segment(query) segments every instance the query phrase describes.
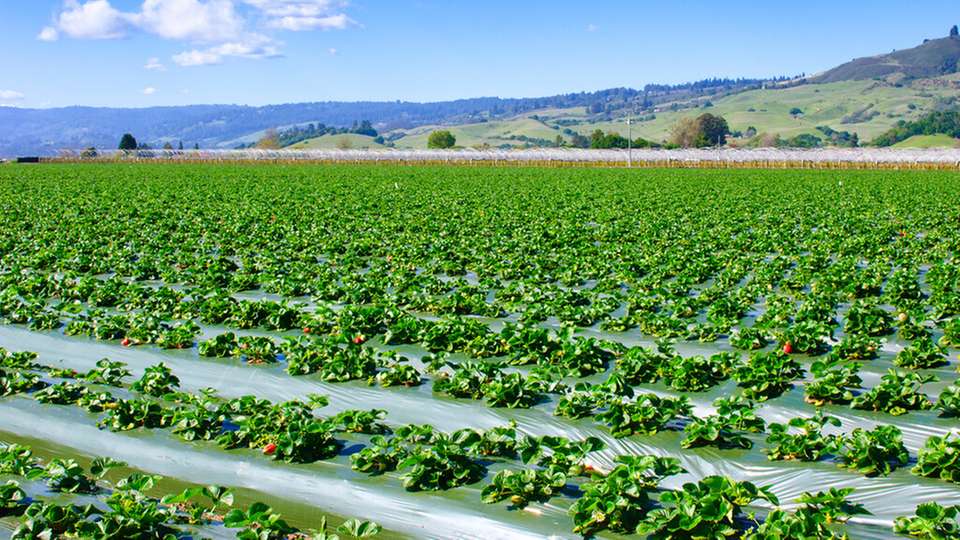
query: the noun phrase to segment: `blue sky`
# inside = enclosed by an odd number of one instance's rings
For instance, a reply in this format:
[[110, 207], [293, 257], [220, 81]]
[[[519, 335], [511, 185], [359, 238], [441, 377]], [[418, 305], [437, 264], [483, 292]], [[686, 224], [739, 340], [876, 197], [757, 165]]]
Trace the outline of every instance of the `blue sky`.
[[675, 83], [716, 76], [759, 77], [815, 72], [861, 56], [914, 46], [927, 37], [943, 37], [960, 16], [956, 0], [844, 0], [795, 2], [599, 0], [592, 1], [530, 0], [468, 2], [455, 0], [0, 0], [0, 47], [4, 52], [0, 80], [0, 104], [30, 107], [81, 105], [136, 107], [201, 103], [261, 104], [329, 100], [394, 100], [429, 101], [481, 96], [524, 97], [654, 83]]

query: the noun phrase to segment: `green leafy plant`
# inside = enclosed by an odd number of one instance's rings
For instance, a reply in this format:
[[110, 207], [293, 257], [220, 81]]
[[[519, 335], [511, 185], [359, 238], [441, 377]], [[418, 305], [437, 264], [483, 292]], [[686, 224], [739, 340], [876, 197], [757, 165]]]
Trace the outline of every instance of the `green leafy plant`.
[[696, 483], [685, 483], [681, 490], [664, 492], [659, 499], [663, 507], [649, 512], [637, 527], [637, 533], [657, 539], [720, 538], [737, 536], [742, 529], [737, 520], [741, 515], [742, 508], [761, 500], [774, 504], [780, 504], [769, 488], [758, 487], [749, 482], [737, 482], [721, 476], [709, 476]]
[[[769, 460], [784, 460], [819, 461], [827, 455], [838, 452], [842, 443], [842, 439], [835, 435], [823, 435], [822, 430], [827, 424], [838, 428], [841, 424], [838, 418], [823, 415], [820, 410], [813, 418], [793, 418], [787, 424], [771, 423], [768, 427], [770, 434], [767, 439], [768, 447], [766, 452]], [[791, 433], [791, 427], [795, 432]]]
[[484, 487], [481, 493], [481, 498], [484, 503], [494, 503], [508, 499], [514, 507], [523, 508], [533, 502], [545, 502], [566, 485], [567, 478], [564, 473], [557, 471], [549, 471], [529, 469], [521, 470], [506, 470], [498, 472], [492, 479], [490, 484]]
[[898, 517], [894, 523], [894, 532], [923, 540], [939, 540], [955, 538], [960, 534], [960, 522], [958, 518], [960, 514], [960, 505], [948, 506], [942, 506], [935, 502], [928, 502], [918, 505], [915, 516], [907, 517]]
[[666, 428], [670, 422], [682, 416], [689, 415], [692, 409], [689, 399], [685, 396], [674, 398], [665, 398], [652, 394], [645, 394], [630, 402], [619, 400], [613, 401], [607, 405], [607, 410], [597, 415], [596, 419], [610, 427], [613, 436], [619, 438], [640, 434], [651, 435]]
[[898, 466], [906, 465], [910, 456], [902, 441], [902, 433], [897, 427], [888, 425], [881, 425], [870, 431], [861, 428], [857, 428], [843, 438], [843, 445], [839, 454], [841, 467], [849, 468], [867, 476], [887, 476]]
[[886, 412], [895, 416], [903, 415], [912, 410], [927, 410], [932, 408], [933, 404], [926, 395], [921, 392], [921, 386], [926, 383], [936, 381], [936, 376], [925, 376], [915, 373], [906, 373], [888, 369], [888, 373], [883, 376], [880, 383], [851, 401], [852, 408], [859, 409]]
[[686, 472], [680, 467], [678, 459], [647, 456], [620, 456], [616, 467], [606, 475], [598, 475], [582, 486], [583, 494], [568, 510], [574, 521], [574, 532], [589, 537], [603, 530], [610, 530], [617, 533], [633, 533], [641, 522], [655, 506], [653, 495], [664, 478]]
[[797, 500], [801, 506], [792, 512], [787, 512], [779, 508], [768, 514], [762, 523], [744, 536], [744, 540], [788, 540], [796, 538], [831, 540], [845, 540], [849, 538], [846, 532], [836, 526], [844, 523], [851, 517], [870, 514], [861, 505], [848, 502], [847, 497], [853, 492], [852, 488], [830, 488], [827, 492], [805, 493]]
[[960, 483], [960, 438], [953, 434], [949, 434], [945, 436], [932, 436], [927, 439], [923, 447], [918, 450], [917, 463], [911, 471], [918, 476], [937, 478], [954, 483]]

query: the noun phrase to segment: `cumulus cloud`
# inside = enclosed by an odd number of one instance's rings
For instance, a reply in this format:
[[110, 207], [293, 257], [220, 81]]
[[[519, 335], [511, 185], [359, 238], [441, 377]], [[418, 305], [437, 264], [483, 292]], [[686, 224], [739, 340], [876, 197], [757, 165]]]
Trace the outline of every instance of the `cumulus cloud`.
[[350, 24], [350, 19], [344, 14], [338, 14], [321, 17], [305, 17], [287, 16], [274, 19], [270, 22], [270, 27], [292, 31], [325, 30], [344, 29]]
[[146, 31], [167, 39], [209, 42], [229, 40], [237, 38], [242, 32], [244, 21], [236, 11], [232, 0], [211, 0], [207, 2], [196, 0], [144, 0], [141, 12], [132, 16], [138, 26]]
[[17, 102], [23, 100], [25, 96], [21, 93], [16, 91], [10, 90], [0, 90], [0, 103], [12, 103]]
[[157, 89], [153, 87], [148, 86], [142, 90], [142, 93], [147, 96], [149, 96], [154, 95], [157, 91]]
[[144, 66], [145, 69], [155, 71], [165, 71], [166, 67], [161, 63], [160, 59], [156, 57], [153, 57], [148, 59], [147, 63]]
[[205, 49], [195, 49], [178, 54], [173, 57], [173, 61], [179, 66], [188, 67], [221, 64], [225, 58], [232, 57], [254, 59], [280, 57], [279, 48], [269, 37], [258, 35], [252, 35], [245, 40], [225, 43]]
[[112, 7], [108, 0], [91, 0], [81, 3], [76, 0], [66, 0], [63, 11], [58, 15], [56, 28], [48, 27], [41, 31], [41, 37], [54, 38], [61, 33], [73, 38], [82, 39], [116, 39], [124, 36], [129, 23], [129, 16]]
[[[191, 43], [194, 48], [172, 56], [173, 63], [182, 66], [192, 66], [218, 64], [228, 57], [249, 58], [267, 58], [279, 56], [279, 42], [270, 35], [276, 31], [304, 31], [345, 29], [354, 23], [344, 11], [348, 5], [347, 0], [143, 0], [137, 11], [122, 11], [111, 5], [111, 0], [65, 0], [63, 8], [51, 25], [42, 29], [36, 38], [43, 41], [55, 41], [62, 36], [79, 39], [117, 39], [137, 30], [166, 39]], [[156, 58], [151, 58], [144, 67], [149, 70], [164, 70], [164, 65]]]
[[51, 42], [59, 40], [59, 33], [56, 27], [48, 26], [43, 28], [37, 36], [37, 39], [41, 41]]

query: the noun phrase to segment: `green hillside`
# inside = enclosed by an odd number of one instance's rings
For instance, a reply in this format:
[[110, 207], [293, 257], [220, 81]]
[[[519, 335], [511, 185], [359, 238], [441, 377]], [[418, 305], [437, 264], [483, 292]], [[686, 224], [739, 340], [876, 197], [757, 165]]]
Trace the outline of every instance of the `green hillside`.
[[960, 55], [960, 39], [951, 37], [929, 40], [917, 47], [876, 56], [856, 59], [832, 69], [814, 78], [815, 82], [825, 83], [852, 80], [860, 80], [890, 77], [896, 75], [912, 78], [926, 78], [955, 73]]
[[956, 148], [960, 144], [960, 140], [944, 134], [939, 135], [917, 135], [893, 145], [893, 148]]
[[383, 148], [383, 145], [374, 142], [374, 138], [369, 136], [356, 134], [346, 133], [348, 134], [327, 135], [299, 142], [286, 148], [293, 150], [316, 149], [360, 149]]
[[[633, 123], [633, 135], [661, 143], [669, 138], [671, 128], [683, 117], [699, 115], [708, 112], [724, 116], [734, 131], [744, 131], [753, 126], [760, 133], [780, 134], [784, 139], [805, 133], [822, 135], [815, 127], [827, 125], [836, 130], [856, 133], [865, 143], [893, 126], [900, 120], [914, 120], [932, 111], [938, 106], [960, 96], [960, 90], [954, 89], [952, 76], [901, 85], [879, 81], [848, 81], [825, 84], [807, 84], [789, 88], [752, 90], [714, 100], [711, 107], [690, 107], [689, 103], [666, 104], [656, 110], [653, 118], [644, 120], [641, 115]], [[454, 126], [442, 126], [456, 135], [458, 145], [470, 147], [485, 144], [495, 147], [503, 145], [524, 146], [523, 137], [552, 141], [559, 133], [569, 143], [569, 130], [588, 136], [597, 129], [628, 135], [624, 117], [599, 120], [589, 116], [582, 108], [545, 110], [505, 120]], [[400, 148], [425, 148], [427, 135], [438, 126], [426, 126], [410, 130], [393, 132], [393, 136], [404, 134], [394, 143]], [[803, 114], [791, 115], [792, 109], [800, 109]]]
[[554, 140], [559, 132], [543, 122], [526, 116], [516, 118], [455, 126], [425, 126], [402, 132], [404, 137], [395, 141], [395, 145], [400, 148], [426, 148], [428, 135], [433, 131], [439, 129], [446, 129], [452, 132], [456, 138], [458, 146], [472, 147], [485, 144], [496, 147], [506, 144], [519, 146], [532, 139]]

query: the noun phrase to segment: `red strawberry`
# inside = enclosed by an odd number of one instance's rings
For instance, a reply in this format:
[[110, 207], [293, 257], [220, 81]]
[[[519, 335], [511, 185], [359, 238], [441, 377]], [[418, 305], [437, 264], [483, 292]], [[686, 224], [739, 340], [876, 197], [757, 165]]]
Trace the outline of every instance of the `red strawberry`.
[[129, 347], [132, 343], [130, 339], [126, 337], [125, 337], [120, 342], [123, 347]]
[[262, 451], [264, 455], [273, 455], [275, 452], [277, 448], [276, 444], [272, 443], [267, 443], [269, 444], [265, 445]]
[[365, 341], [365, 337], [363, 335], [359, 334], [354, 337], [353, 342], [355, 344], [361, 344]]
[[793, 354], [794, 352], [794, 348], [791, 342], [786, 342], [783, 347], [783, 352], [786, 354]]
[[308, 334], [312, 333], [311, 332], [311, 328], [309, 327], [304, 327], [303, 329], [303, 333]]

